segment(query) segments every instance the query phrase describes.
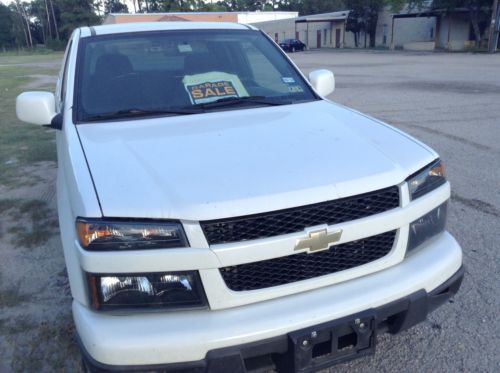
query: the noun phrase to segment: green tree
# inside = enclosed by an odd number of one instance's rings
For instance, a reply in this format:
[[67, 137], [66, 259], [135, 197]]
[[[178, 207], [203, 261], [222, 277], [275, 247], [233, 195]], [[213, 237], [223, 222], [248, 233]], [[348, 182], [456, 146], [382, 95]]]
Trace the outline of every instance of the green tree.
[[8, 47], [12, 47], [15, 43], [15, 37], [13, 31], [14, 21], [13, 19], [14, 15], [10, 9], [6, 6], [0, 2], [0, 48], [4, 49]]
[[353, 33], [354, 37], [355, 48], [359, 46], [359, 37], [361, 32], [365, 30], [365, 25], [362, 13], [361, 14], [358, 8], [354, 10], [350, 11], [346, 23], [346, 31]]
[[104, 7], [104, 12], [105, 14], [114, 13], [129, 13], [128, 6], [118, 0], [105, 0]]
[[100, 23], [101, 19], [94, 13], [94, 6], [91, 0], [58, 0], [54, 2], [54, 6], [58, 8], [60, 12], [60, 25], [59, 29], [63, 40], [67, 40], [75, 28], [83, 26], [92, 26]]
[[346, 26], [346, 30], [354, 33], [356, 46], [358, 46], [358, 38], [360, 31], [363, 31], [369, 35], [369, 46], [375, 48], [376, 30], [379, 12], [384, 9], [385, 6], [389, 4], [390, 0], [345, 0], [345, 5], [347, 9], [351, 10]]
[[198, 11], [211, 12], [220, 12], [227, 11], [229, 10], [227, 6], [223, 1], [211, 2], [206, 2], [202, 0], [198, 0], [197, 5], [197, 9]]
[[315, 14], [331, 12], [340, 11], [350, 8], [346, 8], [346, 2], [341, 0], [303, 0], [298, 2], [297, 9], [301, 15]]
[[52, 39], [51, 16], [49, 11], [47, 2], [44, 0], [33, 0], [30, 4], [29, 11], [31, 19], [34, 24], [36, 28], [37, 38], [44, 43], [46, 43], [48, 39]]

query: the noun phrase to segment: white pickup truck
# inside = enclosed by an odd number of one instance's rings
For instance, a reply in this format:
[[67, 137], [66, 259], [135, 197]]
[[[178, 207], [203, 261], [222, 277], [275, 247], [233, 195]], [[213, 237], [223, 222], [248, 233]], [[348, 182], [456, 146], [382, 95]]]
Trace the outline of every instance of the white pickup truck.
[[391, 126], [325, 99], [334, 89], [334, 75], [326, 70], [312, 71], [307, 79], [270, 38], [252, 26], [223, 23], [159, 22], [77, 28], [69, 41], [55, 95], [47, 92], [23, 92], [17, 99], [16, 113], [21, 120], [56, 129], [58, 158], [58, 205], [60, 229], [73, 300], [73, 315], [85, 366], [89, 371], [158, 371], [241, 372], [271, 368], [281, 372], [310, 372], [374, 352], [377, 333], [397, 333], [425, 320], [427, 314], [458, 292], [463, 275], [461, 248], [445, 228], [450, 187], [438, 155], [432, 149]]

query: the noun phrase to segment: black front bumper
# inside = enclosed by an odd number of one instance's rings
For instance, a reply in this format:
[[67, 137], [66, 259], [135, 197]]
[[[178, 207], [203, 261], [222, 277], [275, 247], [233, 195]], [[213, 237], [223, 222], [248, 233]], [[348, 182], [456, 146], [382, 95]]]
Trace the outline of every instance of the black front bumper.
[[[204, 360], [182, 363], [142, 366], [112, 366], [100, 363], [92, 358], [80, 343], [84, 364], [88, 371], [93, 372], [228, 372], [244, 372], [261, 371], [266, 368], [274, 368], [279, 372], [309, 372], [318, 370], [334, 364], [373, 353], [377, 333], [387, 333], [395, 334], [405, 330], [425, 320], [427, 315], [456, 294], [462, 282], [465, 268], [461, 267], [451, 278], [430, 293], [422, 289], [416, 292], [389, 304], [338, 320], [333, 321], [320, 327], [327, 328], [348, 328], [352, 320], [373, 320], [372, 334], [361, 338], [359, 332], [357, 339], [359, 344], [363, 343], [360, 348], [356, 348], [350, 353], [341, 352], [327, 360], [320, 358], [316, 362], [307, 351], [302, 351], [297, 348], [296, 338], [302, 338], [296, 332], [266, 340], [209, 351]], [[299, 366], [304, 357], [309, 363], [307, 368]]]

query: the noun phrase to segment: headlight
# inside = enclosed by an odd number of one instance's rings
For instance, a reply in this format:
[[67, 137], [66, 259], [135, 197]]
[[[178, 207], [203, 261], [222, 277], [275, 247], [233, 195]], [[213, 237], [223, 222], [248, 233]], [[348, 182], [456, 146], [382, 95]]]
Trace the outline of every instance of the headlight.
[[444, 166], [442, 162], [438, 159], [422, 169], [415, 174], [411, 176], [407, 179], [409, 188], [410, 194], [411, 199], [414, 200], [435, 189], [440, 186], [446, 182], [444, 171]]
[[179, 222], [162, 222], [115, 220], [87, 219], [79, 218], [76, 222], [76, 227], [80, 244], [84, 249], [95, 251], [156, 249], [188, 246], [188, 242], [184, 232], [182, 226]]
[[446, 223], [447, 213], [447, 201], [420, 218], [411, 223], [407, 249], [407, 253], [416, 248], [430, 238], [444, 231]]
[[179, 272], [136, 274], [114, 274], [110, 275], [88, 274], [89, 289], [92, 307], [98, 310], [115, 310], [145, 308], [149, 309], [162, 308], [160, 309], [202, 308], [207, 306], [205, 294], [197, 271]]

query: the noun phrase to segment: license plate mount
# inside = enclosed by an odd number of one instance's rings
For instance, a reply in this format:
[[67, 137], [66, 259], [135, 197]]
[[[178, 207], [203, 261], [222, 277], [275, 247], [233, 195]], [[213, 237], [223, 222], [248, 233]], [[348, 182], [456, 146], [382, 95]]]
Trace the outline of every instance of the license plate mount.
[[333, 365], [339, 363], [374, 353], [376, 341], [376, 321], [374, 313], [370, 311], [365, 312], [293, 332], [288, 334], [290, 346], [293, 353], [293, 361], [294, 371], [298, 373], [304, 373], [313, 372]]

